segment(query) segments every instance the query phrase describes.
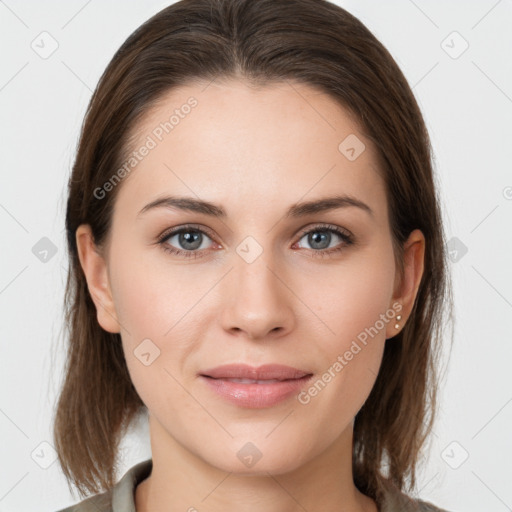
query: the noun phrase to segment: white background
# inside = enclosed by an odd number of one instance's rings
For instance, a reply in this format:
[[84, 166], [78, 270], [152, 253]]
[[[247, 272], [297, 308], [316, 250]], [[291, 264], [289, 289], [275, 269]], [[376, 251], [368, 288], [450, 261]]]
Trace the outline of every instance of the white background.
[[[431, 449], [420, 474], [419, 496], [453, 512], [512, 511], [512, 436], [512, 378], [510, 373], [512, 312], [512, 29], [512, 2], [505, 0], [453, 2], [398, 0], [384, 2], [355, 0], [336, 2], [359, 18], [388, 48], [404, 72], [421, 106], [432, 138], [448, 239], [457, 238], [467, 247], [467, 253], [451, 262], [456, 306], [455, 340], [447, 374], [441, 389], [441, 411], [432, 436]], [[0, 141], [0, 210], [1, 244], [0, 309], [2, 313], [0, 373], [2, 380], [0, 400], [0, 512], [53, 511], [79, 500], [70, 494], [57, 462], [52, 462], [51, 419], [62, 369], [62, 301], [67, 264], [65, 252], [64, 214], [66, 186], [85, 109], [93, 89], [115, 51], [136, 27], [168, 4], [160, 1], [78, 0], [64, 2], [0, 0]], [[124, 461], [121, 474], [135, 463], [151, 456], [144, 422], [123, 445]], [[58, 49], [45, 60], [30, 47], [43, 30], [58, 42]], [[45, 264], [31, 250], [44, 237], [48, 237], [58, 250]], [[455, 59], [464, 42], [451, 32], [457, 31], [470, 47]], [[459, 464], [466, 451], [469, 457], [456, 469], [450, 467]]]

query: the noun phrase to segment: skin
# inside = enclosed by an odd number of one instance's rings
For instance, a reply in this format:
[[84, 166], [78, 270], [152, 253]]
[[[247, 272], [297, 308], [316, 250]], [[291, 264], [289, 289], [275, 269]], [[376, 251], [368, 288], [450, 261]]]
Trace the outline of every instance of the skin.
[[[284, 512], [333, 510], [350, 512], [377, 511], [376, 503], [355, 487], [351, 468], [353, 420], [374, 386], [386, 342], [399, 332], [392, 318], [308, 404], [300, 404], [294, 396], [274, 406], [255, 410], [235, 406], [212, 392], [196, 375], [202, 370], [227, 363], [282, 363], [314, 373], [314, 381], [325, 372], [362, 332], [399, 301], [402, 329], [412, 308], [422, 274], [425, 242], [422, 232], [416, 229], [405, 244], [405, 275], [401, 281], [393, 257], [384, 182], [378, 172], [376, 149], [347, 111], [328, 96], [310, 86], [287, 83], [273, 84], [257, 89], [235, 80], [189, 85], [170, 91], [157, 108], [148, 113], [137, 128], [135, 147], [139, 147], [156, 126], [194, 95], [199, 105], [142, 160], [120, 186], [114, 209], [112, 230], [105, 248], [94, 247], [88, 225], [81, 225], [76, 232], [81, 264], [96, 307], [98, 323], [108, 332], [120, 332], [131, 379], [149, 411], [153, 469], [151, 475], [136, 487], [136, 511], [163, 510], [255, 511]], [[189, 258], [168, 253], [156, 242], [160, 233], [191, 222], [208, 231], [199, 249], [203, 257]], [[283, 213], [294, 203], [332, 196], [334, 192], [352, 195], [372, 208], [373, 216], [356, 207], [339, 208], [293, 219], [285, 218]], [[161, 208], [136, 216], [144, 206], [160, 196], [174, 194], [211, 201], [227, 211], [225, 220], [199, 213]], [[323, 258], [314, 255], [326, 250], [302, 233], [303, 228], [321, 230], [328, 223], [349, 231], [357, 242], [349, 246], [333, 232], [328, 247], [342, 249]], [[353, 162], [338, 150], [339, 143], [354, 133], [367, 147]], [[264, 252], [250, 264], [235, 251], [247, 236], [253, 236]], [[147, 367], [134, 354], [134, 350], [148, 337], [160, 350], [160, 355]], [[262, 453], [261, 459], [249, 469], [236, 455], [248, 441]], [[188, 250], [175, 235], [164, 243], [177, 249]]]

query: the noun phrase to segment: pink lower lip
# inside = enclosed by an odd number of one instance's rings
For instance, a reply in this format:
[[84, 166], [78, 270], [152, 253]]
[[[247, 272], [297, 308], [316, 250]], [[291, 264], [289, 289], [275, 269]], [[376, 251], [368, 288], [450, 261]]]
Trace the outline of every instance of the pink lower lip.
[[221, 396], [231, 402], [241, 407], [252, 408], [263, 408], [272, 406], [288, 398], [299, 391], [312, 376], [311, 374], [298, 379], [293, 379], [265, 384], [244, 384], [221, 379], [216, 379], [201, 375], [201, 379], [213, 390]]

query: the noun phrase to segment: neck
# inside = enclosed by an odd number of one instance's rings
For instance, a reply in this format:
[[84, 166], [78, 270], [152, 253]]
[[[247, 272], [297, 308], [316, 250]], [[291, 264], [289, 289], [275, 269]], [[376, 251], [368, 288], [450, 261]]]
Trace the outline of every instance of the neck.
[[154, 418], [150, 416], [151, 445], [153, 463], [151, 475], [137, 486], [135, 494], [136, 512], [146, 512], [158, 510], [181, 510], [190, 511], [206, 509], [212, 512], [259, 512], [263, 509], [269, 512], [318, 512], [322, 511], [353, 512], [379, 512], [375, 501], [361, 493], [354, 485], [352, 473], [352, 424], [341, 434], [337, 440], [314, 458], [300, 463], [300, 453], [297, 457], [299, 462], [297, 466], [286, 471], [256, 470], [258, 463], [250, 470], [244, 473], [224, 470], [214, 466], [190, 451], [168, 434]]

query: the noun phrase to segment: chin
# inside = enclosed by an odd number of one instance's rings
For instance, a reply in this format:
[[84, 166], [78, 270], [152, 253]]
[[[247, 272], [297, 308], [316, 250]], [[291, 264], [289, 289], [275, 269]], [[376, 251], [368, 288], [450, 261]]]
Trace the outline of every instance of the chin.
[[241, 441], [232, 440], [231, 445], [218, 448], [214, 453], [204, 454], [203, 458], [207, 463], [223, 471], [239, 475], [254, 476], [268, 476], [268, 473], [276, 475], [291, 472], [304, 463], [305, 455], [303, 451], [296, 448], [303, 443], [292, 442], [287, 446], [283, 446], [283, 442], [276, 437], [275, 444], [268, 440], [250, 442], [246, 437]]

